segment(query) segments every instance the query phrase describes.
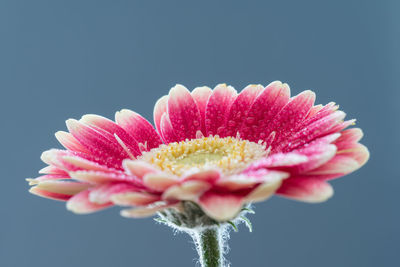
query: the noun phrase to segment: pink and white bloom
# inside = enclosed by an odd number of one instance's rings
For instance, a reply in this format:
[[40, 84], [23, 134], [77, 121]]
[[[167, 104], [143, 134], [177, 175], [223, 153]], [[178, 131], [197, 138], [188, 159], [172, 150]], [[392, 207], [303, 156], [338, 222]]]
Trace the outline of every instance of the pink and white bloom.
[[91, 213], [115, 205], [129, 207], [120, 213], [127, 217], [141, 217], [171, 209], [182, 212], [182, 202], [196, 203], [209, 218], [222, 222], [234, 219], [247, 204], [265, 200], [275, 194], [285, 197], [306, 202], [323, 202], [333, 195], [333, 190], [328, 181], [350, 173], [363, 166], [370, 156], [367, 148], [358, 142], [363, 134], [359, 128], [344, 129], [354, 124], [354, 120], [344, 120], [345, 115], [333, 102], [326, 105], [314, 105], [315, 94], [307, 90], [291, 98], [289, 86], [280, 82], [274, 82], [265, 87], [258, 85], [249, 85], [239, 93], [232, 87], [224, 84], [217, 85], [213, 90], [207, 87], [199, 87], [190, 92], [183, 85], [177, 85], [170, 90], [169, 94], [159, 99], [154, 108], [154, 127], [144, 118], [131, 110], [122, 110], [116, 113], [115, 122], [97, 115], [85, 115], [79, 120], [67, 119], [68, 132], [57, 132], [56, 137], [65, 149], [52, 149], [44, 152], [41, 158], [48, 166], [39, 172], [44, 175], [34, 179], [28, 179], [32, 187], [29, 192], [48, 198], [67, 201], [67, 208], [76, 213]]

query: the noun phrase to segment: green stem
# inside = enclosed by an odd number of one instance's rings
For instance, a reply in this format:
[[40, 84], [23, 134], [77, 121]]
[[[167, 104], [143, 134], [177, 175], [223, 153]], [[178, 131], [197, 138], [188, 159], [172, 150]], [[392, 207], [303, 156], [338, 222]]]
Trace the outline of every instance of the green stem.
[[200, 257], [201, 267], [223, 267], [223, 245], [221, 237], [220, 229], [217, 227], [209, 227], [201, 230], [195, 233], [194, 237], [193, 237]]

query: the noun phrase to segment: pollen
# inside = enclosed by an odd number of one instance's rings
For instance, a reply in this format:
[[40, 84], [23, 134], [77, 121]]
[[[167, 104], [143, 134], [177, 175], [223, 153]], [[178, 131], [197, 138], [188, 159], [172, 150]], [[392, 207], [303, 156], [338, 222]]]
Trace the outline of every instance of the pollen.
[[267, 152], [264, 144], [252, 142], [238, 138], [230, 137], [221, 138], [216, 136], [205, 137], [162, 145], [142, 154], [141, 159], [155, 165], [162, 170], [177, 175], [181, 175], [185, 172], [193, 168], [199, 169], [216, 168], [220, 169], [223, 173], [228, 174], [238, 173], [252, 162], [262, 157], [266, 156]]

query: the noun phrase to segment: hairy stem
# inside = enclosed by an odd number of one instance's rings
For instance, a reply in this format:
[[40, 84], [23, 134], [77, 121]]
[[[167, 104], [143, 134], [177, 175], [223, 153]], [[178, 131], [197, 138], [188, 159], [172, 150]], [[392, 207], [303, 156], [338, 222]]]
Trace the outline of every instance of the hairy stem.
[[223, 242], [221, 230], [222, 232], [223, 230], [217, 227], [208, 227], [197, 231], [193, 234], [193, 238], [196, 244], [197, 250], [199, 254], [200, 258], [200, 262], [202, 267], [224, 267], [223, 250]]

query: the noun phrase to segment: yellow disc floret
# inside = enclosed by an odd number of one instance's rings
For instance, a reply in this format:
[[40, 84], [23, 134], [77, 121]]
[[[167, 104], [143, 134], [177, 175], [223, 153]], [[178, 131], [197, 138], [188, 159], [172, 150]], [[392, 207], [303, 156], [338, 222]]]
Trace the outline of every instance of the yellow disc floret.
[[141, 159], [159, 167], [161, 170], [169, 172], [176, 175], [180, 175], [192, 168], [202, 169], [212, 167], [216, 167], [226, 174], [230, 174], [238, 172], [242, 170], [250, 163], [266, 155], [266, 150], [264, 145], [232, 137], [221, 138], [217, 136], [205, 137], [196, 139], [171, 143], [167, 145], [163, 145], [148, 152], [143, 153]]

